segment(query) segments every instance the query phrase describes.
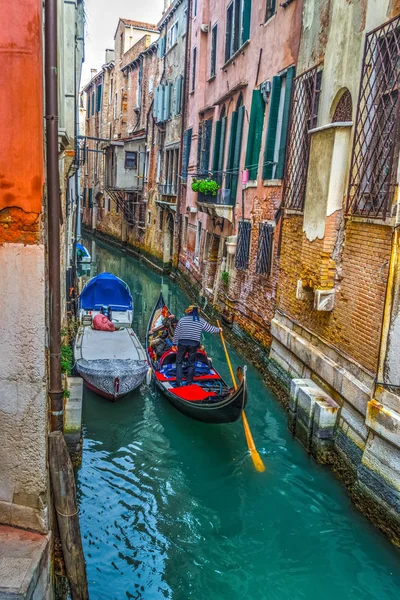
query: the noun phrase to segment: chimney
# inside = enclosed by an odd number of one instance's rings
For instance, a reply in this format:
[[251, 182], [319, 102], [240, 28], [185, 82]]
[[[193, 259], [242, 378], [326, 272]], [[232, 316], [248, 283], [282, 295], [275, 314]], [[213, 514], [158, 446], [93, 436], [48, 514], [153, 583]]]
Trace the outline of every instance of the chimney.
[[164, 0], [164, 14], [167, 11], [171, 3], [171, 0]]
[[112, 61], [114, 60], [114, 49], [106, 49], [105, 54], [105, 64], [107, 64]]
[[97, 69], [91, 69], [91, 77], [92, 79], [97, 72]]

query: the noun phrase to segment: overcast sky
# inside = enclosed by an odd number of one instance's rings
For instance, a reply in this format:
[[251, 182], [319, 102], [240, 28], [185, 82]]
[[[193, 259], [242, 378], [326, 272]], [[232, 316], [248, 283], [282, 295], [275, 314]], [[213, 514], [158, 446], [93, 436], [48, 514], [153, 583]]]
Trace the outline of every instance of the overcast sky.
[[85, 62], [83, 66], [82, 79], [82, 85], [86, 84], [90, 79], [90, 68], [100, 69], [105, 61], [105, 48], [113, 48], [113, 41], [116, 28], [120, 17], [157, 24], [160, 18], [165, 0], [85, 0], [85, 8], [87, 21], [86, 26], [85, 49]]

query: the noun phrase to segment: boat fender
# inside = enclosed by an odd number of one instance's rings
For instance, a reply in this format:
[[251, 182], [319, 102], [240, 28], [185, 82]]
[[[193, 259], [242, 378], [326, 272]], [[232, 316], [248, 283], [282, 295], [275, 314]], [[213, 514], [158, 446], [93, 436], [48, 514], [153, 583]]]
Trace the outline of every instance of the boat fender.
[[152, 371], [150, 367], [149, 367], [146, 374], [146, 382], [147, 386], [149, 386], [152, 380]]

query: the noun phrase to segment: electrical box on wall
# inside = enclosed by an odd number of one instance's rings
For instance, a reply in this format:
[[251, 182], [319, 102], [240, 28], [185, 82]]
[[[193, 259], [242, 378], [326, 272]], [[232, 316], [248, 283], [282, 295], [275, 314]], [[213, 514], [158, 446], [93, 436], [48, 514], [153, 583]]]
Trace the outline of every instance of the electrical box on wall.
[[324, 290], [316, 289], [314, 295], [314, 309], [318, 311], [326, 311], [328, 312], [333, 310], [334, 306], [335, 290]]

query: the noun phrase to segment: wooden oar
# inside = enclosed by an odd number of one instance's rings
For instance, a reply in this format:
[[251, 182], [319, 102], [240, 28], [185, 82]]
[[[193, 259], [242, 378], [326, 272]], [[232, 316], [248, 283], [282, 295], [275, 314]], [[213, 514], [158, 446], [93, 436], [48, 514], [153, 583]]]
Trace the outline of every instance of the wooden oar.
[[[251, 456], [253, 463], [255, 467], [258, 472], [265, 472], [265, 466], [255, 446], [253, 438], [251, 432], [244, 410], [242, 412], [242, 418], [246, 440]], [[221, 326], [218, 320], [217, 321], [218, 326], [221, 330], [220, 333], [221, 339], [225, 353], [235, 391], [237, 389], [237, 385], [230, 359], [225, 342]]]

